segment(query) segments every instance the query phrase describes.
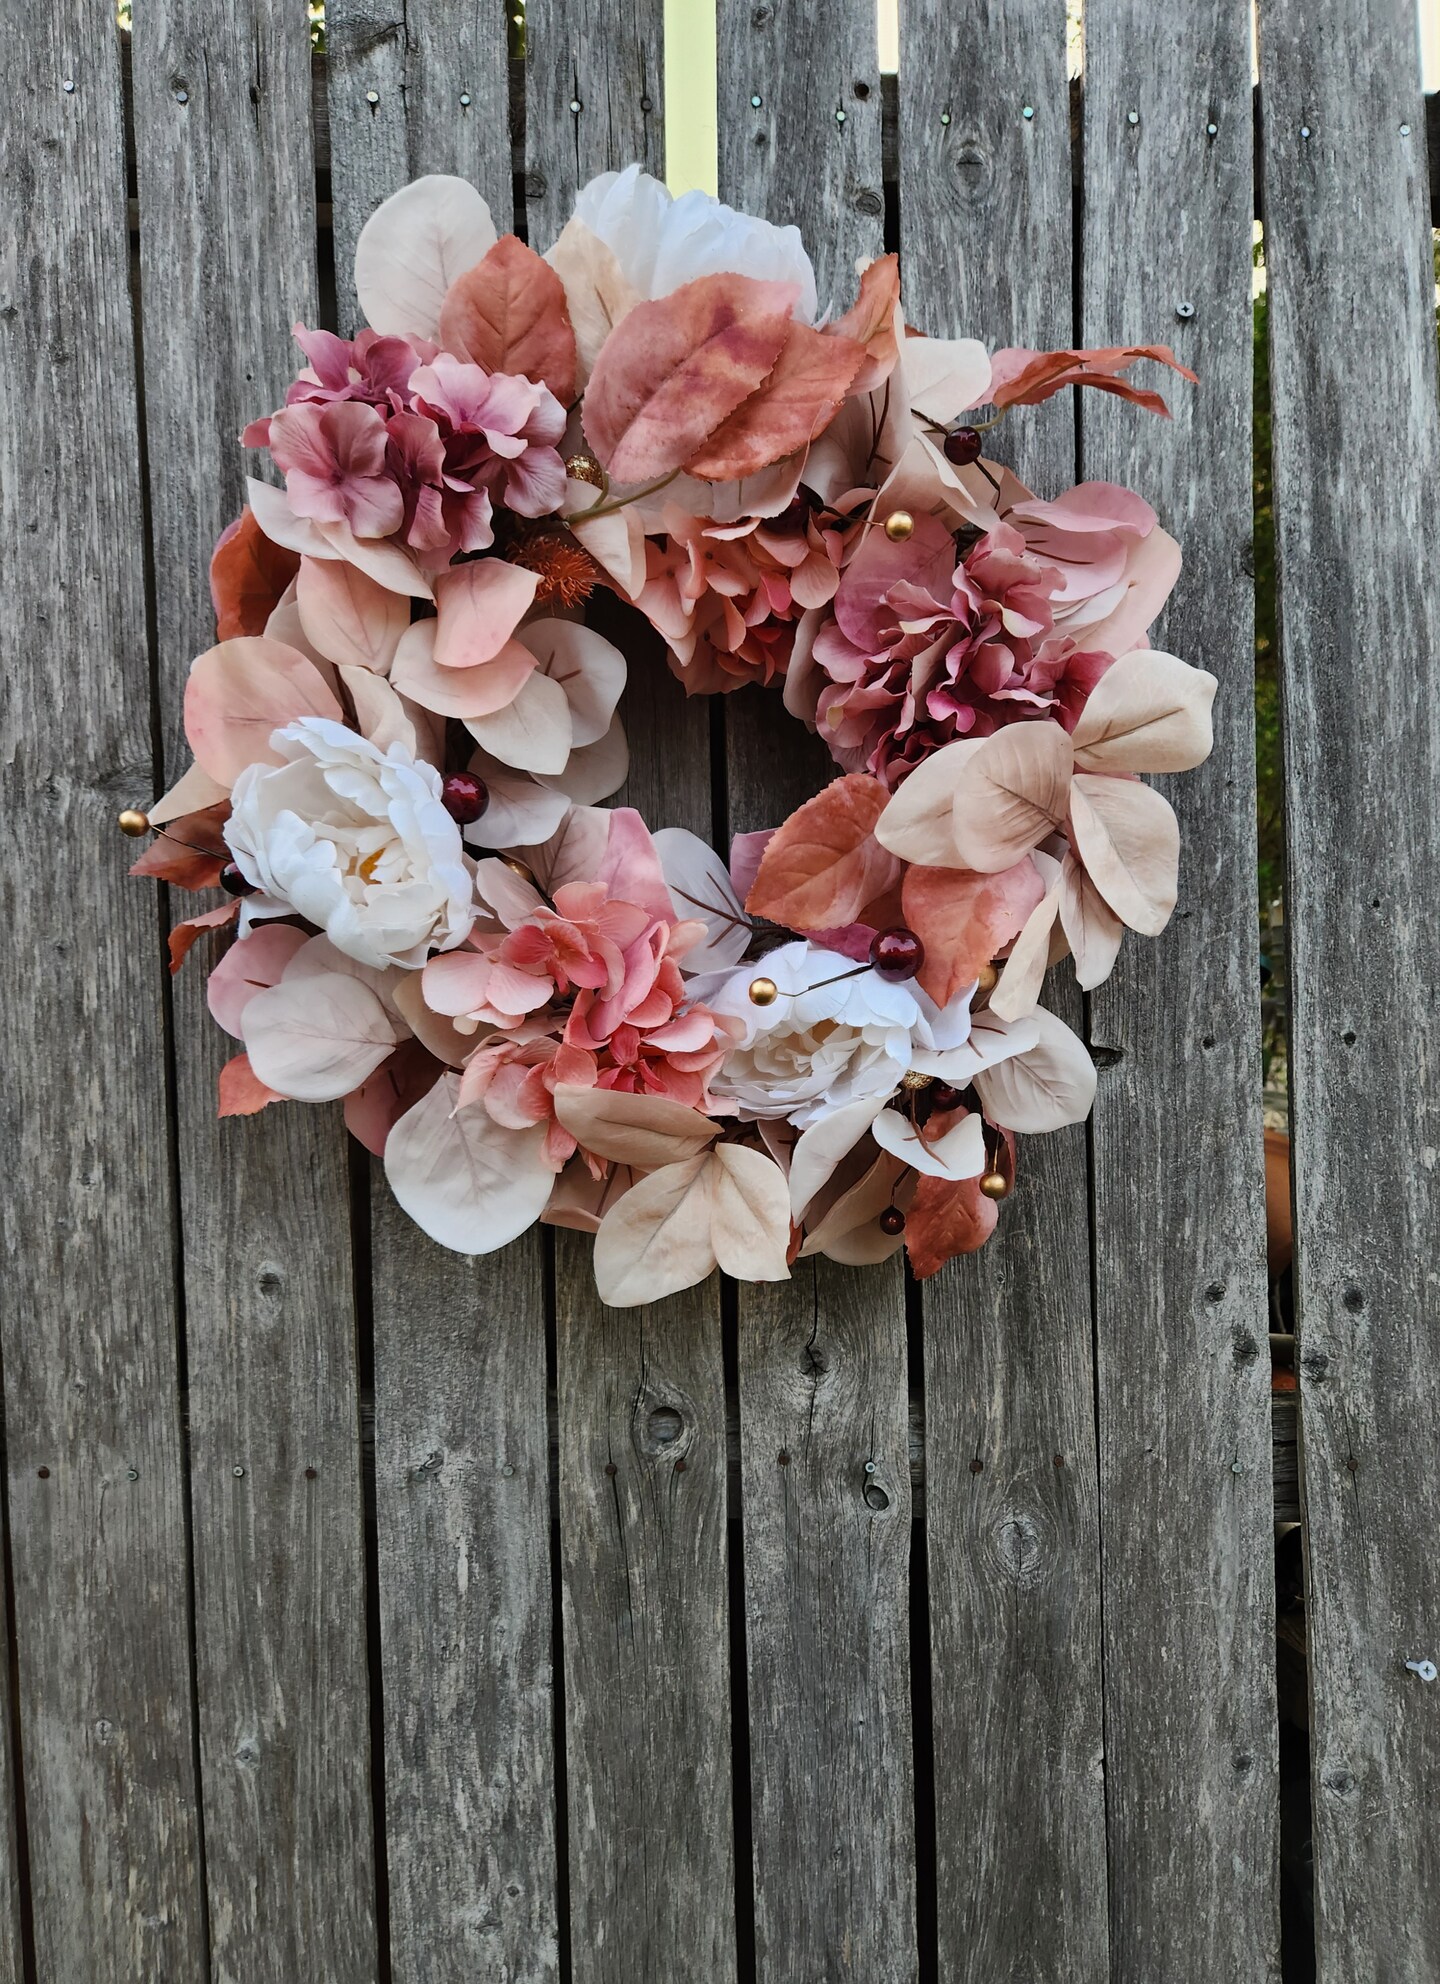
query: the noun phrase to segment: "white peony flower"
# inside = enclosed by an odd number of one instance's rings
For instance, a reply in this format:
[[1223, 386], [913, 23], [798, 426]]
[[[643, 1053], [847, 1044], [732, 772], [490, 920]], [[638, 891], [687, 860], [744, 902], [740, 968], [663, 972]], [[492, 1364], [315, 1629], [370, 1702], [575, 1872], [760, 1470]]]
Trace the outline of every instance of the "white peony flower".
[[[914, 982], [895, 983], [839, 954], [800, 940], [769, 953], [761, 963], [744, 965], [720, 978], [695, 980], [694, 990], [714, 1012], [741, 1020], [746, 1031], [710, 1084], [714, 1092], [732, 1098], [742, 1115], [758, 1118], [785, 1118], [802, 1129], [856, 1103], [888, 1100], [913, 1065], [937, 1073], [970, 1035], [969, 998], [959, 998], [942, 1012]], [[771, 1005], [758, 1007], [749, 999], [749, 985], [758, 975], [773, 979], [778, 995]], [[857, 1136], [867, 1126], [857, 1115]]]
[[798, 282], [802, 286], [792, 314], [802, 322], [813, 322], [817, 309], [816, 278], [797, 226], [778, 226], [735, 210], [697, 189], [674, 199], [665, 186], [633, 164], [620, 173], [608, 172], [590, 181], [578, 194], [574, 215], [614, 252], [624, 275], [644, 299], [657, 299], [700, 277], [719, 272], [739, 273], [760, 279]]
[[442, 803], [440, 774], [395, 741], [386, 751], [327, 717], [306, 717], [272, 733], [271, 745], [289, 760], [283, 766], [252, 765], [236, 780], [225, 838], [239, 869], [260, 893], [242, 905], [242, 930], [257, 918], [295, 912], [324, 931], [336, 948], [365, 965], [420, 967], [432, 949], [449, 950], [466, 938], [474, 917], [474, 894], [458, 828]]

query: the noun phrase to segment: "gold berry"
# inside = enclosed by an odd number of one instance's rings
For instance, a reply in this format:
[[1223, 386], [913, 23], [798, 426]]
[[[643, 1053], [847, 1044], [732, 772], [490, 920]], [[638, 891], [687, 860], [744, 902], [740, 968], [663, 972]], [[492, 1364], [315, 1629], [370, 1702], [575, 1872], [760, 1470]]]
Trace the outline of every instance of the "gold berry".
[[977, 978], [977, 988], [980, 993], [987, 993], [993, 990], [997, 983], [999, 974], [994, 965], [990, 963], [985, 963], [980, 967]]
[[982, 1175], [979, 1182], [981, 1192], [987, 1197], [993, 1200], [1001, 1200], [1007, 1196], [1009, 1189], [1009, 1182], [1004, 1174], [998, 1171], [989, 1171]]
[[585, 482], [597, 487], [604, 487], [606, 482], [605, 473], [600, 464], [591, 456], [579, 452], [565, 460], [565, 469], [568, 478]]
[[503, 855], [500, 858], [503, 864], [525, 882], [534, 885], [535, 879], [533, 872], [526, 864], [513, 856]]
[[131, 837], [138, 837], [150, 831], [150, 822], [145, 812], [128, 807], [120, 812], [117, 819], [117, 825], [122, 833]]
[[914, 1092], [927, 1088], [931, 1083], [933, 1078], [929, 1075], [915, 1070], [909, 1070], [902, 1078], [901, 1086], [905, 1090]]
[[891, 542], [902, 542], [910, 538], [915, 528], [913, 517], [909, 512], [897, 509], [888, 516], [884, 524], [885, 535]]
[[768, 977], [760, 976], [751, 981], [748, 995], [751, 1003], [759, 1007], [767, 1007], [773, 1004], [778, 996], [778, 988], [774, 980]]

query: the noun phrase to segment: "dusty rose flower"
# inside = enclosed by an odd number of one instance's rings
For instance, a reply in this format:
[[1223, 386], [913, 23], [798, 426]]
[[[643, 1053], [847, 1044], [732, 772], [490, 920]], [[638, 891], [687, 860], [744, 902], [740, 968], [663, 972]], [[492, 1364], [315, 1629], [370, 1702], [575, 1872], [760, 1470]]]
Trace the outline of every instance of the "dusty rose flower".
[[766, 685], [785, 675], [801, 613], [830, 602], [839, 584], [844, 538], [838, 530], [822, 525], [803, 502], [777, 519], [747, 518], [729, 526], [678, 514], [667, 518], [668, 534], [646, 542], [647, 580], [636, 602], [668, 643], [672, 668], [689, 693], [720, 693], [756, 680]]
[[410, 386], [414, 411], [434, 422], [443, 448], [443, 471], [434, 483], [453, 551], [485, 549], [493, 540], [490, 521], [492, 503], [499, 503], [523, 516], [538, 517], [558, 510], [565, 494], [565, 471], [556, 445], [564, 433], [565, 411], [544, 385], [512, 375], [486, 372], [482, 367], [442, 352], [411, 375]]
[[1090, 693], [1115, 656], [1104, 641], [1106, 615], [1123, 592], [1133, 552], [1154, 525], [1154, 511], [1124, 491], [1087, 484], [1052, 504], [1027, 499], [962, 550], [940, 518], [920, 516], [911, 537], [895, 544], [875, 528], [854, 551], [837, 591], [833, 613], [815, 631], [810, 662], [819, 675], [814, 718], [837, 760], [849, 770], [867, 769], [893, 789], [916, 764], [951, 741], [987, 735], [1010, 722], [1048, 718], [1072, 731]]
[[386, 426], [377, 410], [363, 403], [344, 401], [322, 405], [307, 403], [285, 408], [270, 419], [268, 430], [271, 455], [285, 475], [287, 497], [295, 514], [321, 523], [345, 523], [357, 537], [380, 538], [395, 532], [403, 518], [403, 504], [398, 487], [386, 472]]

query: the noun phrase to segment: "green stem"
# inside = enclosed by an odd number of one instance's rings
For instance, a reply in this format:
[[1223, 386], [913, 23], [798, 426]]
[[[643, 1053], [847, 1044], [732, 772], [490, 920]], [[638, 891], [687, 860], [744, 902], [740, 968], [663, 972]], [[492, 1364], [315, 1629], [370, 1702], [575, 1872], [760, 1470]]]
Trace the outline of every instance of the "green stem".
[[560, 518], [561, 522], [572, 528], [577, 523], [593, 520], [619, 512], [630, 504], [657, 493], [675, 481], [683, 471], [677, 468], [659, 480], [630, 492], [627, 496], [612, 502], [602, 497], [584, 511]]

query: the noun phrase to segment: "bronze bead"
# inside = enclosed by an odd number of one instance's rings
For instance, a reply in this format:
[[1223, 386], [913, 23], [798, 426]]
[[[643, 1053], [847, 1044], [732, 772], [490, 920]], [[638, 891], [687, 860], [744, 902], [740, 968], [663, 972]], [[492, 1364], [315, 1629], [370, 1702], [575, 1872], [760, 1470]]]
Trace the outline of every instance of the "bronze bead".
[[915, 526], [913, 516], [907, 511], [897, 509], [888, 516], [884, 524], [885, 535], [891, 542], [904, 542], [912, 536]]
[[989, 1171], [982, 1175], [979, 1182], [981, 1192], [987, 1197], [993, 1200], [1002, 1200], [1008, 1195], [1009, 1181], [1003, 1173], [998, 1171]]
[[568, 478], [585, 482], [602, 489], [606, 484], [605, 472], [599, 463], [590, 455], [579, 453], [565, 459], [565, 470]]
[[748, 994], [750, 1002], [758, 1007], [767, 1007], [773, 1004], [779, 995], [777, 986], [774, 980], [765, 976], [760, 976], [751, 981]]
[[980, 967], [977, 977], [977, 990], [981, 993], [987, 993], [993, 990], [998, 981], [999, 974], [995, 966], [989, 962]]
[[902, 1078], [901, 1085], [904, 1090], [915, 1092], [929, 1087], [933, 1079], [930, 1075], [913, 1070], [909, 1070]]
[[120, 812], [117, 819], [117, 824], [121, 832], [130, 837], [140, 837], [150, 830], [150, 822], [145, 812], [128, 807]]

